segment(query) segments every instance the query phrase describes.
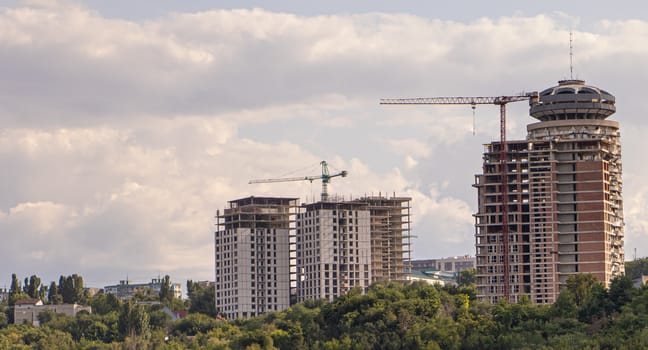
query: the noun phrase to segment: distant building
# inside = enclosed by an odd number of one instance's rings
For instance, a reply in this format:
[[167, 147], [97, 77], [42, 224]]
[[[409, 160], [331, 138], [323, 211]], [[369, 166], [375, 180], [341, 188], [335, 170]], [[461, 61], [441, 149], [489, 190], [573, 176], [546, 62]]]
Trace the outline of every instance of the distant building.
[[458, 273], [466, 269], [474, 269], [476, 264], [476, 258], [468, 255], [457, 257], [449, 257], [445, 258], [437, 259], [435, 263], [436, 267], [436, 270], [441, 271]]
[[0, 302], [4, 302], [8, 300], [9, 298], [9, 289], [5, 288], [0, 288]]
[[101, 290], [101, 288], [87, 287], [89, 288], [85, 288], [85, 292], [86, 291], [88, 296], [91, 297], [92, 297], [98, 294]]
[[[118, 285], [104, 286], [104, 293], [113, 295], [122, 300], [133, 298], [137, 293], [156, 295], [160, 292], [164, 281], [160, 278], [154, 278], [148, 283], [131, 283], [127, 280], [121, 280]], [[182, 285], [179, 283], [170, 283], [171, 292], [173, 292], [174, 298], [182, 298]]]
[[429, 284], [437, 284], [442, 286], [451, 285], [456, 285], [456, 274], [451, 272], [447, 272], [432, 270], [423, 271], [417, 270], [412, 270], [412, 273], [408, 277], [408, 281], [421, 281], [425, 282]]
[[413, 271], [441, 271], [445, 272], [458, 273], [463, 270], [468, 269], [475, 269], [476, 258], [468, 255], [463, 256], [447, 257], [436, 259], [416, 260], [412, 260], [411, 264]]
[[84, 311], [91, 313], [91, 307], [74, 304], [44, 305], [40, 299], [25, 299], [16, 301], [14, 308], [14, 323], [17, 324], [28, 323], [38, 327], [40, 324], [38, 317], [40, 313], [48, 310], [58, 314], [62, 314], [68, 316], [75, 317], [79, 312]]
[[290, 306], [291, 266], [291, 237], [294, 237], [294, 220], [298, 203], [296, 198], [262, 197], [248, 197], [228, 202], [229, 206], [221, 213], [217, 213], [217, 230], [215, 234], [215, 296], [216, 308], [219, 313], [230, 319], [253, 317], [267, 312], [285, 310]]
[[204, 280], [206, 281], [198, 281], [192, 282], [203, 288], [212, 287], [212, 288], [215, 287], [215, 283], [214, 281], [210, 281]]
[[424, 260], [412, 260], [411, 263], [411, 267], [412, 271], [437, 270], [436, 269], [436, 259], [428, 259]]
[[171, 317], [171, 321], [176, 321], [184, 318], [188, 316], [188, 311], [186, 310], [173, 310], [166, 306], [164, 306], [162, 310], [165, 313]]

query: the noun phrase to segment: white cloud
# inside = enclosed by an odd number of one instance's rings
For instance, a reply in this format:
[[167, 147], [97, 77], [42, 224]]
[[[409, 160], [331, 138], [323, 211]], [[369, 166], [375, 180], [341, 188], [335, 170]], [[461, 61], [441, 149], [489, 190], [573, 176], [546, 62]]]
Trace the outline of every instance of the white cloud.
[[409, 155], [405, 157], [405, 161], [404, 162], [405, 166], [407, 169], [411, 169], [417, 166], [418, 165], [418, 161]]
[[[94, 11], [69, 2], [38, 1], [0, 11], [0, 124], [0, 226], [9, 243], [0, 245], [0, 252], [16, 263], [0, 268], [0, 274], [65, 273], [84, 272], [114, 280], [130, 275], [176, 273], [181, 278], [207, 279], [211, 277], [213, 215], [230, 200], [253, 194], [297, 196], [305, 200], [319, 197], [320, 182], [247, 185], [249, 179], [275, 177], [312, 164], [304, 175], [318, 174], [318, 161], [325, 159], [338, 170], [349, 170], [349, 177], [333, 179], [329, 190], [347, 197], [382, 193], [412, 196], [416, 257], [473, 253], [472, 222], [476, 193], [470, 188], [473, 169], [479, 169], [480, 145], [497, 136], [499, 112], [495, 105], [477, 109], [477, 135], [472, 137], [472, 112], [469, 107], [379, 107], [378, 98], [399, 97], [502, 95], [543, 88], [569, 73], [568, 31], [563, 14], [516, 17], [485, 18], [469, 23], [428, 19], [412, 15], [375, 13], [308, 17], [260, 10], [219, 10], [167, 16], [139, 22], [103, 17]], [[642, 103], [648, 53], [643, 44], [648, 25], [645, 21], [603, 21], [596, 31], [575, 30], [576, 72], [616, 95], [624, 136], [624, 169], [630, 174], [646, 174], [643, 159], [643, 136], [648, 108]], [[625, 177], [628, 238], [636, 245], [648, 237], [646, 198], [640, 175]], [[525, 106], [509, 106], [511, 137], [524, 137]], [[40, 264], [15, 256], [14, 251], [25, 251]]]
[[416, 139], [399, 139], [397, 140], [388, 140], [389, 145], [393, 148], [393, 151], [399, 154], [406, 155], [411, 155], [415, 157], [426, 157], [430, 155], [431, 151], [428, 145], [421, 141]]

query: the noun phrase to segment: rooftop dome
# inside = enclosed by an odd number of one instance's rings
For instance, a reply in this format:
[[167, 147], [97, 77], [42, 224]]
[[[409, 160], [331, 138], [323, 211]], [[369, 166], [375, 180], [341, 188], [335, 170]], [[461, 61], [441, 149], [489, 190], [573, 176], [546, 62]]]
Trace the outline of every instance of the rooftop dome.
[[580, 119], [604, 119], [615, 112], [615, 97], [608, 92], [597, 87], [586, 85], [584, 80], [560, 80], [558, 85], [544, 90], [539, 94], [539, 98], [531, 101], [530, 113], [532, 117], [542, 121], [555, 120]]

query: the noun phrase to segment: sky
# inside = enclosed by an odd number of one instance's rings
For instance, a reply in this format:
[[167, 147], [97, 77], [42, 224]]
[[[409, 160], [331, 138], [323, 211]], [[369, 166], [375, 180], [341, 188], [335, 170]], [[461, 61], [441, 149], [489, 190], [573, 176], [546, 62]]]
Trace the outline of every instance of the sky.
[[[648, 107], [643, 96], [648, 75], [648, 11], [641, 1], [628, 1], [617, 9], [602, 1], [489, 2], [371, 1], [196, 1], [0, 0], [0, 286], [9, 285], [12, 272], [22, 278], [36, 274], [46, 282], [57, 280], [59, 275], [82, 274], [88, 286], [101, 287], [127, 279], [138, 283], [169, 274], [173, 281], [213, 280], [215, 212], [226, 207], [228, 201], [252, 195], [298, 197], [305, 203], [319, 197], [321, 183], [298, 182], [248, 185], [250, 179], [320, 174], [319, 162], [327, 159], [331, 172], [347, 170], [349, 177], [332, 179], [328, 192], [350, 199], [365, 195], [392, 194], [412, 197], [413, 259], [474, 254], [475, 174], [480, 173], [483, 144], [498, 138], [499, 108], [479, 105], [474, 114], [469, 106], [380, 106], [379, 98], [451, 96], [497, 96], [542, 90], [572, 76], [615, 94], [618, 112], [610, 118], [620, 122], [622, 135], [626, 258], [648, 256], [648, 164], [645, 157]], [[524, 139], [529, 107], [523, 102], [508, 105], [508, 138]], [[570, 71], [570, 30], [573, 35], [573, 75]]]

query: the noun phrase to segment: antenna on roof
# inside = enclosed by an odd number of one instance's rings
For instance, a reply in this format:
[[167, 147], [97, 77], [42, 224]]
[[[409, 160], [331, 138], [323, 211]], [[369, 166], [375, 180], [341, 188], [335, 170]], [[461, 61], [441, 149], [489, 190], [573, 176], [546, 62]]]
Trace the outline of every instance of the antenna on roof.
[[573, 77], [573, 33], [571, 29], [570, 28], [569, 36], [569, 40], [570, 58], [570, 78], [571, 80], [575, 79]]

